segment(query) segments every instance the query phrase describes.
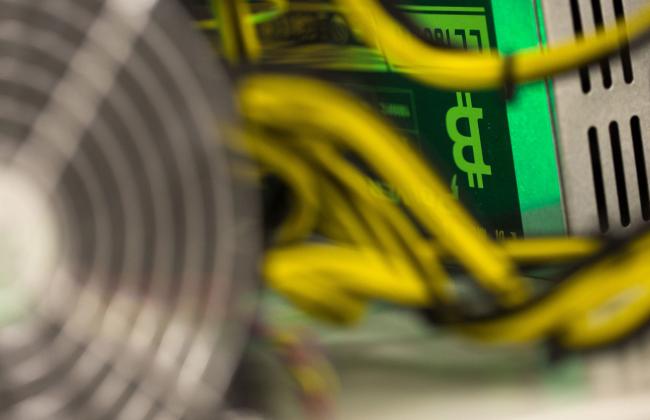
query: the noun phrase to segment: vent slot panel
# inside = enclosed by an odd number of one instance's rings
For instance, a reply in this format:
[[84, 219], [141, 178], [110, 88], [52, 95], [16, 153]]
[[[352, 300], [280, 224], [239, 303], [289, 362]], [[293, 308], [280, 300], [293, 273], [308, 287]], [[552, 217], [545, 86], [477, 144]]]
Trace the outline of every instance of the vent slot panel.
[[[630, 84], [634, 81], [634, 76], [630, 48], [628, 44], [624, 44], [621, 48], [620, 54], [623, 72], [624, 79], [625, 83]], [[617, 19], [625, 19], [625, 14], [623, 2], [622, 0], [613, 0], [614, 10], [615, 15]]]
[[629, 226], [631, 221], [630, 217], [630, 213], [624, 165], [619, 128], [617, 122], [611, 122], [609, 126], [609, 130], [612, 152], [614, 171], [619, 207], [621, 225], [625, 227]]
[[[629, 120], [631, 138], [621, 138], [621, 132], [618, 122], [613, 121], [608, 125], [609, 143], [611, 150], [611, 157], [600, 148], [607, 143], [600, 144], [598, 129], [594, 126], [590, 127], [588, 131], [588, 140], [595, 199], [597, 210], [600, 231], [604, 233], [615, 227], [627, 227], [631, 225], [633, 220], [641, 220], [650, 221], [650, 189], [646, 164], [646, 154], [642, 136], [641, 122], [639, 116], [634, 116]], [[626, 175], [626, 163], [624, 150], [627, 145], [633, 147], [634, 163], [636, 174], [636, 182], [638, 186], [638, 200], [640, 207], [630, 205], [630, 199], [637, 200], [635, 185], [630, 184], [628, 189], [628, 182], [635, 182], [630, 178], [630, 174], [634, 174], [634, 169]], [[620, 218], [620, 224], [613, 225], [614, 214], [608, 214], [608, 206], [617, 207]], [[612, 195], [607, 195], [608, 188], [616, 191], [616, 196]], [[630, 198], [630, 188], [634, 192]], [[631, 208], [635, 210], [632, 215]], [[640, 214], [636, 214], [640, 210]]]
[[644, 221], [650, 221], [650, 194], [646, 166], [645, 154], [640, 121], [639, 116], [634, 116], [630, 121], [631, 130], [634, 149], [635, 161], [636, 169], [637, 173], [642, 215]]
[[[631, 84], [634, 80], [634, 75], [630, 46], [626, 44], [620, 48], [620, 58], [622, 73], [622, 80], [627, 84]], [[584, 36], [585, 30], [579, 0], [569, 0], [574, 34], [576, 39], [580, 39]], [[611, 89], [614, 83], [614, 79], [610, 58], [603, 58], [598, 64], [601, 74], [603, 87], [606, 89]], [[602, 0], [590, 0], [594, 25], [597, 30], [605, 26], [605, 22], [603, 10]], [[579, 74], [582, 91], [586, 94], [592, 91], [592, 82], [589, 67], [586, 66], [579, 69]], [[625, 20], [625, 8], [623, 0], [611, 0], [615, 18], [621, 20]]]
[[[608, 58], [604, 58], [599, 62], [602, 76], [603, 86], [607, 89], [611, 88], [612, 84], [612, 74], [610, 64]], [[595, 26], [598, 30], [604, 26], [604, 21], [602, 9], [601, 5], [600, 0], [591, 0], [592, 7], [593, 13], [593, 18]]]
[[[574, 34], [578, 39], [583, 37], [584, 30], [578, 2], [578, 0], [570, 0], [571, 12], [572, 19], [573, 23]], [[579, 70], [581, 85], [583, 93], [589, 93], [591, 90], [591, 83], [589, 71], [588, 67], [581, 67]]]
[[591, 127], [588, 132], [589, 145], [591, 158], [595, 195], [598, 213], [600, 230], [604, 233], [609, 230], [609, 224], [607, 210], [607, 206], [603, 176], [603, 171], [598, 140], [598, 133], [596, 127]]
[[[625, 45], [605, 59], [599, 60], [569, 74], [554, 77], [552, 87], [557, 147], [563, 202], [568, 232], [577, 235], [590, 235], [600, 231], [616, 237], [650, 222], [650, 78], [641, 70], [650, 68], [650, 43], [640, 43], [638, 47]], [[648, 5], [648, 0], [540, 0], [542, 21], [549, 45], [558, 44], [569, 38], [581, 39], [604, 27], [612, 28], [616, 21], [625, 21]]]

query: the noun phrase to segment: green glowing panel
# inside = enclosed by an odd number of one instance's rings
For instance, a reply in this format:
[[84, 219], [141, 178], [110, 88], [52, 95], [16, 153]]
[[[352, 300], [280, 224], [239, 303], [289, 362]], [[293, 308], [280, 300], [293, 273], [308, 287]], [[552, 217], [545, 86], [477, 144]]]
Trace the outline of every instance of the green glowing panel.
[[[331, 71], [331, 76], [347, 90], [356, 93], [392, 121], [415, 145], [444, 179], [450, 189], [470, 210], [489, 234], [496, 237], [507, 237], [564, 232], [559, 184], [548, 95], [545, 83], [534, 84], [521, 88], [513, 101], [507, 102], [500, 91], [465, 92], [443, 91], [424, 86], [408, 77], [409, 67], [389, 57], [384, 57], [357, 40], [339, 10], [330, 5], [319, 8], [315, 2], [291, 2], [291, 11], [285, 18], [261, 28], [260, 32], [266, 44], [276, 47], [268, 50], [269, 63], [305, 65]], [[532, 1], [498, 0], [405, 0], [397, 3], [420, 29], [423, 36], [447, 45], [476, 50], [495, 48], [506, 51], [537, 45], [539, 38], [535, 7]], [[387, 195], [397, 200], [409, 200], [388, 185], [380, 185]], [[276, 48], [284, 42], [291, 47]]]
[[[562, 207], [559, 175], [555, 145], [553, 139], [552, 112], [552, 99], [548, 86], [543, 82], [537, 82], [520, 87], [513, 101], [508, 102], [508, 116], [524, 230], [527, 235], [561, 234], [566, 233]], [[530, 1], [492, 0], [499, 48], [502, 52], [506, 53], [537, 46], [545, 40], [543, 23], [538, 26], [533, 24], [540, 15], [536, 4]]]

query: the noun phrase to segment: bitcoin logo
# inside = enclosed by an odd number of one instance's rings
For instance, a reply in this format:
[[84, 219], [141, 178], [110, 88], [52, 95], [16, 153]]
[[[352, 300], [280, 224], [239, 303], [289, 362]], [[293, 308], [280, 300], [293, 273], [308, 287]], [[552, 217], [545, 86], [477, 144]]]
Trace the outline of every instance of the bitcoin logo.
[[[483, 117], [483, 112], [482, 108], [473, 108], [470, 93], [464, 93], [465, 105], [463, 102], [463, 92], [456, 92], [458, 106], [453, 107], [447, 112], [446, 119], [446, 124], [448, 135], [454, 143], [453, 151], [453, 155], [456, 166], [468, 176], [469, 187], [483, 189], [483, 176], [488, 176], [492, 175], [492, 168], [484, 162], [479, 126], [479, 122]], [[462, 134], [459, 130], [459, 121], [467, 119], [467, 125], [469, 129], [469, 135]], [[465, 153], [466, 149], [471, 149], [472, 161], [468, 161]]]

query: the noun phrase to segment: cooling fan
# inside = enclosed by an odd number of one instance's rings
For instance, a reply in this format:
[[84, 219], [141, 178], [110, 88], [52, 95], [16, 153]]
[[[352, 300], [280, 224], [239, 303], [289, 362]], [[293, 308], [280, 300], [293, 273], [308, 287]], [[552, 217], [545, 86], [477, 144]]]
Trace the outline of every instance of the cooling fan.
[[214, 418], [236, 365], [252, 314], [257, 240], [255, 191], [234, 177], [224, 137], [235, 117], [228, 81], [178, 5], [162, 0], [0, 0], [0, 419], [147, 419]]

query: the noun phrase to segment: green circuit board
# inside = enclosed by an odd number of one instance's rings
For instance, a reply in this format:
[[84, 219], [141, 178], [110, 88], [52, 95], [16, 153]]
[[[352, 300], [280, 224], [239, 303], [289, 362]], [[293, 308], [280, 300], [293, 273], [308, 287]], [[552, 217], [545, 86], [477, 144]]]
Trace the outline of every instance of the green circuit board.
[[[330, 3], [310, 1], [292, 1], [289, 13], [279, 19], [260, 26], [259, 33], [264, 45], [264, 62], [269, 65], [292, 65], [312, 67], [327, 73], [348, 91], [352, 91], [385, 116], [408, 137], [444, 179], [452, 193], [468, 207], [488, 234], [494, 237], [514, 237], [564, 232], [559, 180], [552, 128], [552, 103], [547, 85], [543, 82], [521, 87], [511, 101], [507, 101], [503, 91], [444, 91], [425, 86], [408, 76], [413, 68], [364, 45], [355, 35], [355, 30], [348, 25], [341, 10]], [[399, 2], [399, 7], [421, 31], [421, 35], [450, 46], [474, 50], [497, 49], [507, 52], [544, 43], [543, 25], [538, 21], [535, 3], [515, 0], [407, 0]], [[369, 186], [396, 200], [416, 200], [420, 197], [407, 197], [390, 186], [378, 182]]]

